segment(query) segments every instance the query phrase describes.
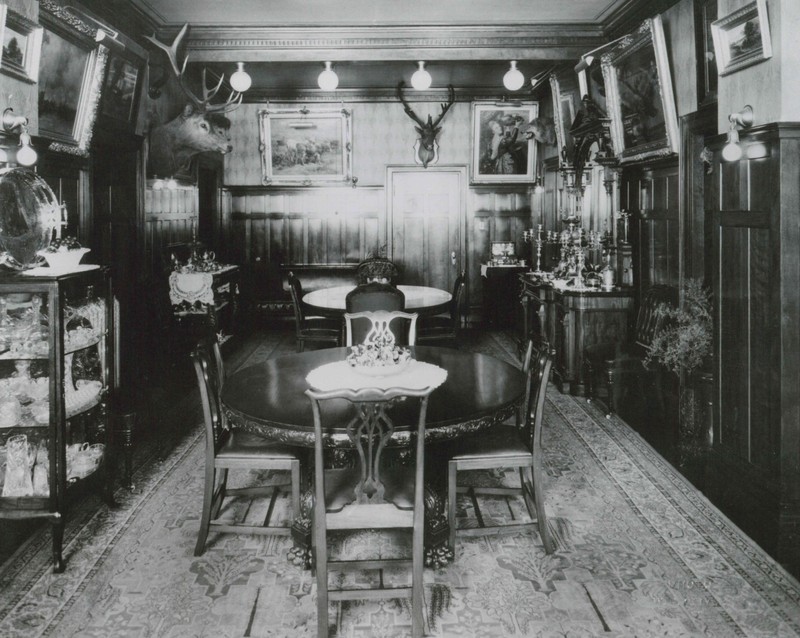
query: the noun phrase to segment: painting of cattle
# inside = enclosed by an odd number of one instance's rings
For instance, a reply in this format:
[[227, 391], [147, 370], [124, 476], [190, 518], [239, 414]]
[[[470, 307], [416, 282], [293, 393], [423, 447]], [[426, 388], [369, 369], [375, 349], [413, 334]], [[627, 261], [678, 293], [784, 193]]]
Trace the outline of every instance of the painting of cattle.
[[305, 109], [259, 110], [259, 119], [262, 148], [263, 183], [268, 184], [302, 184], [344, 182], [351, 180], [350, 158], [351, 154], [350, 127], [350, 112], [344, 109], [312, 111]]

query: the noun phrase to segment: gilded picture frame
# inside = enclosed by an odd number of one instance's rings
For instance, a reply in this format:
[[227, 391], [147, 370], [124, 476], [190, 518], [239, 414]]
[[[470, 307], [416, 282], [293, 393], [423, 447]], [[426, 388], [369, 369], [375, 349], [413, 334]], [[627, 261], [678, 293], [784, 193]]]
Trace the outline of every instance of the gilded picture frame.
[[560, 83], [555, 73], [550, 75], [549, 83], [550, 82], [553, 104], [554, 122], [559, 153], [564, 149], [571, 155], [573, 146], [573, 142], [570, 130], [575, 118], [575, 109], [572, 92], [562, 93]]
[[72, 14], [65, 8], [49, 0], [42, 0], [40, 16], [43, 32], [38, 81], [39, 135], [52, 140], [49, 149], [79, 156], [88, 156], [89, 148], [97, 115], [105, 69], [108, 57], [108, 49], [94, 41], [98, 29]]
[[37, 83], [43, 30], [39, 25], [26, 19], [8, 8], [7, 4], [0, 4], [0, 40], [2, 47], [0, 54], [0, 72], [30, 84]]
[[472, 183], [520, 183], [533, 182], [536, 162], [536, 145], [534, 138], [528, 139], [526, 133], [530, 122], [538, 116], [538, 103], [534, 101], [516, 102], [506, 104], [497, 102], [472, 102]]
[[719, 75], [726, 75], [768, 59], [772, 57], [772, 50], [766, 0], [757, 0], [722, 18], [711, 23], [711, 30]]
[[257, 112], [260, 137], [260, 145], [262, 164], [262, 181], [264, 185], [295, 185], [299, 186], [349, 184], [352, 180], [352, 112], [343, 108], [321, 108], [311, 109], [304, 107], [297, 109], [262, 109]]
[[676, 110], [662, 22], [660, 15], [645, 21], [639, 28], [602, 56], [601, 60], [609, 110], [612, 143], [621, 164], [677, 153], [679, 149], [679, 136]]

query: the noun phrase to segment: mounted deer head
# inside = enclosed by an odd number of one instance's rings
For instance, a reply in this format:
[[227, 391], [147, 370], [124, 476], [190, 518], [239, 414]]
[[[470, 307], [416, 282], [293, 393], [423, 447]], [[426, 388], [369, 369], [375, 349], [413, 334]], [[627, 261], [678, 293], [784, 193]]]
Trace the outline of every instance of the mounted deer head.
[[148, 174], [167, 177], [187, 170], [192, 158], [197, 154], [210, 151], [224, 154], [232, 150], [229, 133], [230, 122], [224, 114], [238, 107], [242, 99], [242, 94], [232, 91], [227, 100], [221, 103], [212, 104], [222, 85], [225, 76], [220, 78], [215, 87], [208, 89], [206, 81], [206, 69], [202, 71], [203, 95], [201, 99], [187, 87], [185, 72], [188, 61], [188, 55], [179, 65], [178, 50], [190, 26], [185, 24], [171, 45], [166, 45], [152, 36], [146, 36], [147, 40], [166, 53], [172, 70], [188, 102], [176, 118], [151, 130], [148, 163]]
[[398, 84], [396, 92], [398, 97], [404, 107], [404, 111], [418, 126], [414, 127], [419, 136], [415, 148], [415, 160], [425, 168], [430, 164], [435, 164], [438, 159], [438, 145], [436, 138], [441, 129], [440, 124], [443, 118], [455, 101], [454, 89], [452, 85], [448, 86], [449, 102], [440, 104], [441, 112], [434, 122], [430, 114], [427, 117], [427, 122], [423, 122], [415, 113], [404, 98], [402, 91], [405, 85], [404, 80]]

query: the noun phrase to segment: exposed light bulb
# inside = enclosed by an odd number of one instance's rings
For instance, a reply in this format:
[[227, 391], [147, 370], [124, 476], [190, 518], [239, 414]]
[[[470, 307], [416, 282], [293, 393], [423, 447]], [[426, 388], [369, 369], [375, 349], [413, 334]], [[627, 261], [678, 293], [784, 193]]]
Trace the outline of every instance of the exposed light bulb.
[[425, 61], [418, 61], [418, 69], [412, 74], [411, 81], [412, 87], [417, 90], [425, 90], [431, 87], [432, 78], [429, 72], [425, 68]]
[[541, 183], [537, 182], [536, 186], [534, 188], [534, 193], [537, 194], [541, 194], [544, 192], [544, 188]]
[[736, 130], [734, 125], [728, 133], [728, 140], [722, 151], [722, 156], [725, 161], [732, 162], [741, 159], [743, 152], [739, 142], [739, 138], [738, 131]]
[[244, 69], [244, 62], [237, 62], [237, 70], [230, 76], [230, 84], [232, 89], [240, 93], [247, 91], [252, 86], [252, 80], [249, 74]]
[[320, 88], [325, 91], [332, 91], [337, 88], [339, 80], [337, 75], [331, 68], [332, 63], [326, 60], [325, 65], [325, 69], [318, 75], [318, 84]]
[[513, 60], [510, 63], [510, 68], [503, 77], [503, 83], [506, 88], [511, 91], [519, 90], [524, 85], [524, 76], [517, 68], [517, 61]]
[[17, 158], [17, 163], [23, 166], [31, 166], [35, 164], [38, 158], [38, 155], [31, 145], [30, 135], [26, 132], [20, 133], [20, 146], [17, 150], [16, 156]]
[[165, 186], [168, 190], [177, 190], [178, 186], [177, 182], [174, 178], [173, 176], [166, 181]]
[[152, 186], [152, 190], [156, 191], [157, 190], [162, 190], [164, 187], [164, 182], [161, 178], [157, 178], [153, 181]]

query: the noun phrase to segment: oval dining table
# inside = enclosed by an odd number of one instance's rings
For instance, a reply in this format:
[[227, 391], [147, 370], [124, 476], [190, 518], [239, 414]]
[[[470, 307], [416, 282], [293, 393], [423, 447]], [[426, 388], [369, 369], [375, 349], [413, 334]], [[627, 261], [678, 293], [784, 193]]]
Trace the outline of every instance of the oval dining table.
[[[450, 292], [433, 287], [410, 285], [398, 285], [397, 288], [405, 295], [405, 303], [404, 310], [422, 315], [435, 315], [448, 311], [452, 296]], [[347, 285], [319, 289], [306, 293], [302, 298], [303, 303], [309, 308], [309, 313], [332, 317], [342, 317], [346, 310], [346, 295], [356, 287], [352, 285]]]
[[[475, 435], [513, 416], [524, 398], [526, 377], [518, 368], [489, 355], [431, 346], [411, 347], [413, 359], [436, 365], [447, 371], [447, 379], [432, 394], [428, 403], [426, 426], [427, 466], [432, 469], [426, 472], [426, 553], [430, 563], [442, 565], [452, 557], [452, 551], [447, 547], [448, 527], [445, 511], [444, 485], [447, 464], [436, 462], [436, 443], [469, 435]], [[223, 409], [231, 426], [280, 442], [313, 450], [315, 436], [311, 404], [303, 392], [310, 387], [306, 379], [308, 373], [322, 365], [345, 359], [348, 348], [328, 348], [278, 357], [238, 370], [225, 380], [221, 393]], [[310, 567], [311, 507], [312, 501], [310, 488], [304, 494], [300, 511], [292, 526], [294, 545], [289, 557], [296, 563]], [[325, 423], [342, 423], [325, 429], [330, 433], [325, 443], [334, 456], [353, 448], [344, 427], [353, 414], [353, 406], [347, 402], [333, 402], [323, 417]], [[415, 414], [401, 402], [392, 412], [395, 429], [390, 446], [407, 447], [415, 424]], [[311, 454], [304, 460], [304, 476], [311, 476]]]

